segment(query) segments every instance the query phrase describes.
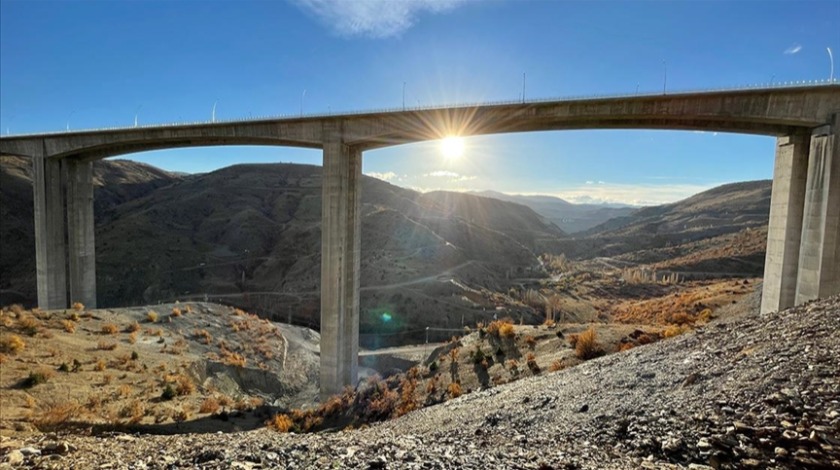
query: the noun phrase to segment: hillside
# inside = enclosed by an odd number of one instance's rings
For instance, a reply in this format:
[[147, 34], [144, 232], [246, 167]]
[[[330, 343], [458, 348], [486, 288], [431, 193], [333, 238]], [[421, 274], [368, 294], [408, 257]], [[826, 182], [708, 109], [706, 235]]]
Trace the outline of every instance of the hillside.
[[[27, 158], [3, 156], [0, 160], [0, 216], [3, 222], [0, 226], [0, 299], [0, 305], [15, 303], [32, 304], [36, 296], [34, 248], [34, 230], [32, 192], [32, 166]], [[115, 207], [148, 194], [158, 188], [180, 181], [182, 177], [145, 164], [124, 160], [107, 160], [94, 162], [95, 212], [98, 223], [109, 220]]]
[[696, 332], [583, 363], [575, 367], [531, 377], [461, 397], [411, 413], [401, 418], [357, 429], [315, 434], [280, 434], [268, 429], [224, 434], [83, 436], [63, 436], [61, 443], [45, 442], [39, 435], [6, 445], [18, 450], [14, 457], [28, 466], [44, 465], [53, 453], [61, 453], [61, 464], [78, 468], [101, 468], [135, 462], [150, 466], [201, 466], [205, 468], [320, 468], [330, 464], [333, 468], [594, 469], [637, 469], [722, 468], [802, 469], [837, 468], [840, 463], [838, 447], [840, 416], [840, 365], [835, 359], [840, 346], [840, 298], [836, 297], [769, 315], [758, 315], [755, 301], [747, 314], [714, 322]]
[[772, 181], [767, 180], [722, 185], [671, 204], [642, 208], [627, 216], [615, 218], [576, 235], [575, 239], [562, 241], [560, 251], [573, 258], [589, 258], [601, 256], [616, 256], [632, 252], [671, 247], [739, 232], [745, 229], [760, 229], [768, 224]]
[[[139, 165], [105, 161], [97, 174], [109, 192], [98, 191], [96, 239], [99, 301], [102, 306], [139, 305], [183, 299], [218, 299], [271, 317], [316, 327], [319, 319], [320, 245], [320, 168], [306, 165], [239, 165], [204, 174], [180, 178]], [[362, 245], [361, 300], [363, 344], [367, 333], [395, 333], [427, 326], [460, 326], [462, 319], [473, 323], [492, 314], [496, 305], [486, 298], [464, 299], [464, 287], [505, 291], [512, 277], [529, 275], [540, 266], [536, 255], [545, 250], [545, 245], [565, 235], [561, 230], [522, 205], [455, 193], [422, 194], [364, 176], [362, 183]], [[2, 228], [5, 247], [18, 253], [14, 269], [4, 267], [3, 280], [22, 295], [1, 300], [31, 302], [34, 297], [34, 264], [31, 231], [26, 245], [12, 241], [11, 233], [27, 234], [23, 221], [31, 220], [31, 184], [17, 163], [8, 166], [3, 160], [3, 177], [14, 180], [15, 197], [3, 198], [4, 211], [21, 215], [21, 229]], [[531, 308], [524, 307], [515, 315], [533, 315]], [[382, 322], [382, 313], [387, 313], [392, 321]]]
[[529, 207], [568, 233], [573, 234], [587, 230], [606, 222], [611, 219], [626, 216], [636, 211], [636, 207], [589, 204], [574, 204], [557, 197], [547, 196], [536, 196], [510, 195], [493, 191], [483, 191], [475, 194], [483, 196], [524, 205]]

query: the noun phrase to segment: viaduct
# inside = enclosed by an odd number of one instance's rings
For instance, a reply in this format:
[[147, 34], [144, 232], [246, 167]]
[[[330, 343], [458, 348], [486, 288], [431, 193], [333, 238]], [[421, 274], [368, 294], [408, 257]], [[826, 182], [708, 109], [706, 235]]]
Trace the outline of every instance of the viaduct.
[[574, 129], [666, 129], [732, 132], [773, 136], [777, 138], [761, 312], [772, 312], [840, 292], [840, 84], [826, 84], [687, 93], [473, 105], [337, 115], [141, 127], [0, 137], [0, 155], [29, 156], [33, 162], [38, 305], [45, 309], [61, 309], [76, 301], [96, 307], [96, 290], [92, 166], [94, 160], [148, 150], [195, 146], [228, 145], [273, 145], [323, 149], [321, 304], [321, 396], [326, 397], [357, 381], [360, 248], [360, 183], [363, 152], [370, 149], [441, 138], [450, 135], [468, 136], [485, 134]]

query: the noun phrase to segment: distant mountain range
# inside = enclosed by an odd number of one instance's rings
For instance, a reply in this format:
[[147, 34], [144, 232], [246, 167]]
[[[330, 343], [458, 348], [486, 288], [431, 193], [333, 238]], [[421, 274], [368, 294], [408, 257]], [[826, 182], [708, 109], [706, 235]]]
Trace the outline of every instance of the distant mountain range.
[[521, 204], [531, 208], [536, 212], [549, 220], [566, 232], [572, 234], [584, 231], [603, 223], [613, 218], [627, 216], [639, 208], [635, 206], [616, 204], [574, 204], [558, 197], [538, 195], [529, 196], [519, 195], [511, 195], [493, 191], [483, 191], [474, 193], [478, 195]]

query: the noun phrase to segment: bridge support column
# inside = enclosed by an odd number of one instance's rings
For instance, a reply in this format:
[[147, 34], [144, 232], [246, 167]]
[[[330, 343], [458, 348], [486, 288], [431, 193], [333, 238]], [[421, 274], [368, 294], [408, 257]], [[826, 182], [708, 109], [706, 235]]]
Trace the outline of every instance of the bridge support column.
[[36, 270], [38, 306], [43, 309], [60, 309], [68, 307], [66, 279], [66, 259], [64, 191], [60, 160], [36, 157], [33, 160], [33, 183], [35, 243], [36, 247]]
[[796, 296], [796, 304], [840, 293], [840, 115], [834, 114], [831, 124], [816, 129], [812, 134], [811, 139], [800, 250]]
[[355, 386], [358, 375], [359, 309], [360, 236], [361, 229], [360, 214], [360, 193], [362, 154], [359, 149], [347, 146], [340, 140], [340, 136], [333, 136], [324, 146], [322, 183], [321, 322], [320, 362], [320, 393], [322, 400], [339, 392], [347, 385]]
[[89, 308], [96, 308], [96, 279], [95, 260], [93, 172], [92, 163], [73, 160], [65, 160], [67, 180], [67, 210], [70, 302], [80, 302]]
[[781, 137], [777, 139], [765, 265], [762, 299], [760, 312], [764, 313], [786, 309], [795, 305], [803, 211], [804, 205], [810, 136], [806, 134]]

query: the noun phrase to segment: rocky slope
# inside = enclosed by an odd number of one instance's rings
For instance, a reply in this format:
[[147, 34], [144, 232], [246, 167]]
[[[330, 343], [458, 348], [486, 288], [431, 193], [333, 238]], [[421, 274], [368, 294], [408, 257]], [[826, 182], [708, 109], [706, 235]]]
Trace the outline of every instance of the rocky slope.
[[642, 208], [625, 217], [617, 217], [584, 232], [578, 233], [575, 238], [562, 241], [556, 249], [573, 258], [589, 258], [599, 256], [616, 256], [636, 251], [660, 249], [694, 242], [737, 232], [747, 229], [759, 229], [768, 225], [772, 181], [762, 180], [723, 185], [671, 204]]
[[167, 436], [102, 435], [93, 437], [41, 435], [1, 445], [10, 451], [4, 458], [27, 467], [52, 468], [292, 468], [462, 468], [466, 469], [509, 468], [536, 469], [740, 468], [787, 469], [840, 467], [840, 296], [777, 313], [758, 315], [755, 296], [750, 313], [713, 323], [693, 333], [584, 363], [576, 367], [479, 392], [415, 412], [399, 419], [357, 430], [311, 435], [280, 434], [264, 429], [244, 433]]

